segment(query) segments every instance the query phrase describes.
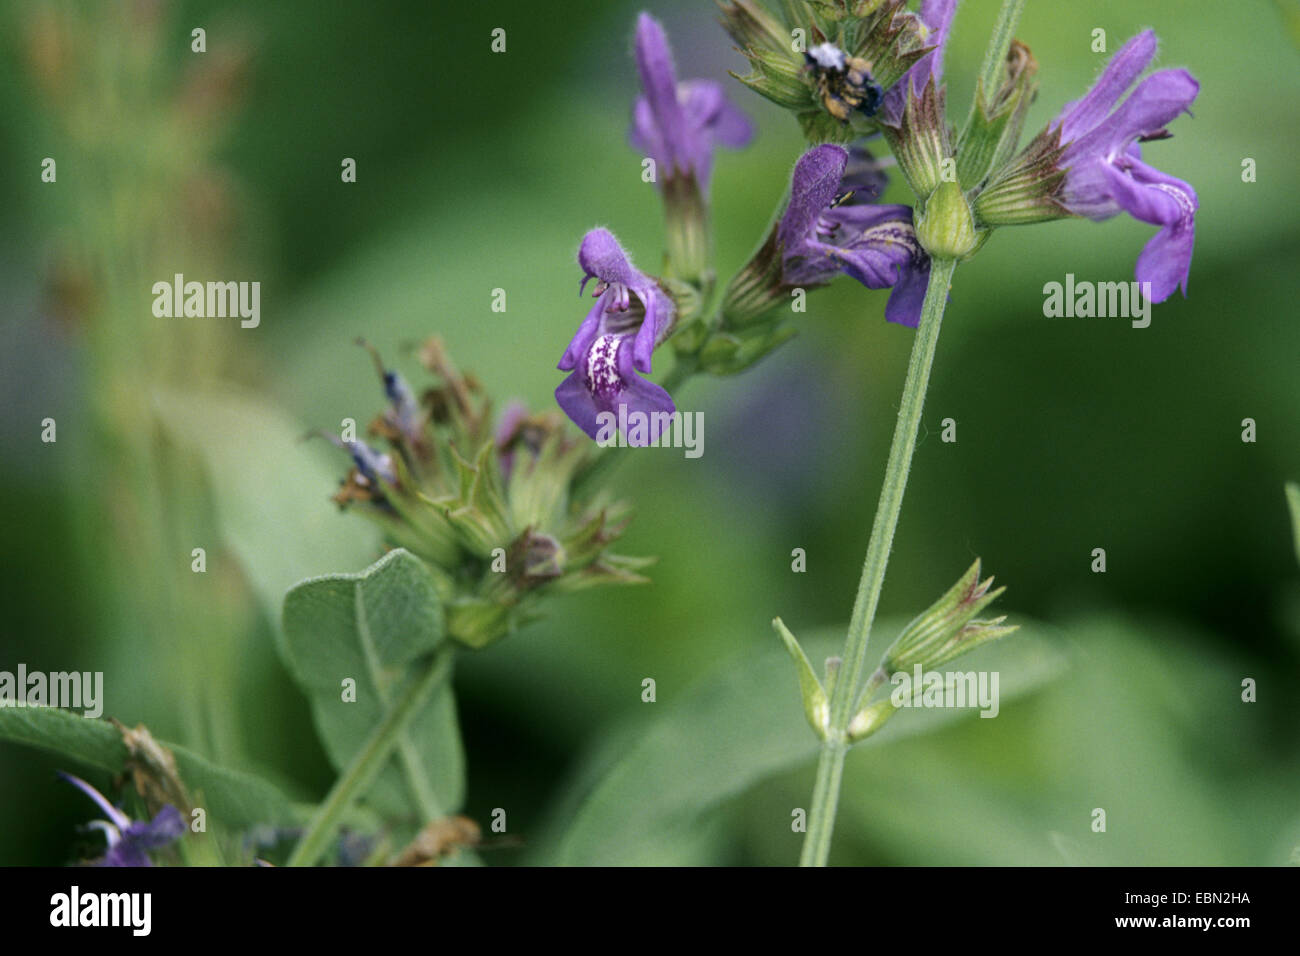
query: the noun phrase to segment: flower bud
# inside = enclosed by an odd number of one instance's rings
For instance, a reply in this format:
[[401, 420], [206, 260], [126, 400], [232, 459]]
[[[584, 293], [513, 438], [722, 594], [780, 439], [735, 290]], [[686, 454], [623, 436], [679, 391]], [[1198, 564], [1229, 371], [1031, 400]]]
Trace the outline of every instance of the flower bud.
[[957, 182], [942, 182], [928, 200], [916, 223], [916, 233], [918, 240], [934, 259], [961, 259], [973, 253], [979, 244], [971, 209]]
[[919, 200], [925, 200], [949, 177], [954, 162], [945, 115], [945, 92], [931, 77], [919, 94], [908, 84], [903, 108], [896, 125], [885, 124], [884, 132], [901, 171]]
[[885, 723], [898, 709], [888, 696], [878, 702], [868, 705], [852, 718], [847, 729], [847, 738], [850, 743], [855, 743], [873, 734], [880, 729]]
[[[779, 617], [773, 620], [773, 626], [777, 631], [796, 666], [805, 715], [809, 723], [819, 738], [825, 739], [829, 728], [829, 700], [827, 692], [818, 679], [806, 655], [795, 637]], [[828, 660], [828, 677], [833, 677], [837, 671], [837, 666], [831, 666]]]
[[1004, 617], [987, 620], [976, 620], [975, 615], [1001, 595], [1005, 587], [990, 591], [993, 577], [980, 581], [980, 562], [978, 558], [959, 581], [933, 605], [909, 624], [899, 636], [882, 661], [882, 669], [887, 672], [906, 670], [918, 664], [926, 668], [931, 668], [1016, 630], [1016, 626], [1003, 626]]

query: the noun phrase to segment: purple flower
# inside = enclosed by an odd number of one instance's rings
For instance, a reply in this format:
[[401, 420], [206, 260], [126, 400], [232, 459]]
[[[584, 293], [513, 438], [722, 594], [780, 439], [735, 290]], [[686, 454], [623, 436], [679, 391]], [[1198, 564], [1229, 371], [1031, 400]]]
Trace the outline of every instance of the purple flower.
[[145, 851], [163, 847], [179, 839], [186, 831], [186, 824], [177, 808], [169, 804], [164, 806], [150, 822], [134, 822], [88, 783], [72, 775], [60, 772], [61, 777], [79, 789], [94, 801], [108, 818], [91, 822], [88, 827], [102, 830], [107, 840], [107, 852], [97, 865], [111, 867], [141, 867], [152, 865]]
[[877, 189], [871, 164], [855, 163], [856, 174], [845, 175], [850, 156], [842, 146], [827, 144], [812, 148], [799, 159], [794, 170], [790, 201], [776, 232], [782, 258], [782, 283], [787, 286], [822, 285], [842, 271], [872, 289], [893, 288], [885, 313], [887, 320], [915, 328], [918, 324], [930, 269], [929, 259], [915, 237], [909, 206], [861, 203], [857, 194], [844, 198], [849, 191]]
[[919, 94], [932, 77], [937, 87], [942, 79], [942, 60], [945, 46], [957, 5], [957, 0], [923, 0], [918, 16], [928, 32], [927, 41], [935, 48], [915, 62], [903, 78], [886, 92], [882, 111], [887, 125], [899, 126], [910, 84], [912, 90]]
[[596, 417], [604, 411], [619, 417], [620, 407], [626, 406], [628, 413], [644, 412], [653, 423], [653, 412], [674, 412], [675, 405], [666, 391], [636, 374], [650, 372], [652, 351], [673, 329], [676, 305], [655, 280], [638, 271], [627, 258], [616, 238], [601, 227], [586, 233], [577, 257], [584, 273], [580, 292], [592, 277], [598, 280], [594, 290], [596, 301], [561, 358], [558, 368], [564, 371], [574, 370], [556, 390], [557, 403], [586, 434], [595, 438], [601, 426]]
[[707, 191], [715, 142], [733, 148], [746, 147], [753, 135], [753, 128], [746, 116], [728, 101], [721, 84], [708, 80], [693, 80], [678, 82], [668, 41], [660, 24], [645, 12], [638, 19], [635, 43], [635, 55], [643, 93], [635, 103], [630, 134], [632, 145], [653, 159], [657, 168], [665, 172], [664, 181], [676, 175], [693, 176], [701, 191]]
[[356, 343], [369, 351], [384, 386], [385, 394], [391, 405], [385, 412], [384, 417], [387, 424], [409, 442], [417, 445], [420, 441], [423, 422], [417, 400], [408, 383], [397, 371], [386, 368], [377, 349], [360, 337]]
[[312, 433], [324, 438], [337, 447], [349, 453], [357, 470], [358, 475], [364, 485], [379, 487], [381, 481], [390, 485], [396, 484], [397, 478], [391, 454], [379, 452], [361, 440], [346, 440], [329, 432], [319, 431]]
[[1165, 126], [1188, 108], [1199, 92], [1199, 83], [1184, 69], [1161, 70], [1144, 78], [1122, 104], [1116, 105], [1156, 53], [1156, 37], [1150, 29], [1133, 38], [1116, 54], [1091, 90], [1083, 98], [1067, 106], [1048, 129], [1058, 131], [1064, 151], [1058, 165], [1067, 170], [1060, 200], [1070, 212], [1100, 221], [1126, 211], [1136, 219], [1162, 227], [1137, 258], [1136, 277], [1139, 282], [1149, 282], [1152, 302], [1164, 301], [1180, 286], [1185, 296], [1194, 240], [1194, 216], [1199, 204], [1193, 187], [1142, 162], [1138, 140], [1167, 138]]

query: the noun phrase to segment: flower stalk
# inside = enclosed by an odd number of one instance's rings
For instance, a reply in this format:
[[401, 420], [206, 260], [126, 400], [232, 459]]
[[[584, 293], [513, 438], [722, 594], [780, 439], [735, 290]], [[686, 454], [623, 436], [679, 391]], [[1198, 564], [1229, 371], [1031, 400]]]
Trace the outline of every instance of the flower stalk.
[[[324, 854], [350, 807], [367, 789], [399, 744], [403, 733], [416, 714], [445, 684], [450, 673], [454, 646], [451, 642], [444, 642], [416, 675], [365, 744], [356, 754], [345, 772], [339, 776], [326, 798], [321, 804], [287, 862], [287, 866], [312, 866]], [[442, 816], [442, 809], [437, 806], [428, 788], [422, 788], [421, 810], [430, 822]]]
[[824, 866], [829, 854], [845, 757], [850, 745], [847, 731], [860, 695], [867, 648], [909, 474], [951, 279], [957, 263], [951, 259], [934, 259], [931, 264], [929, 280], [904, 387], [884, 479], [842, 657], [843, 663], [831, 694], [829, 723], [821, 751], [800, 866]]

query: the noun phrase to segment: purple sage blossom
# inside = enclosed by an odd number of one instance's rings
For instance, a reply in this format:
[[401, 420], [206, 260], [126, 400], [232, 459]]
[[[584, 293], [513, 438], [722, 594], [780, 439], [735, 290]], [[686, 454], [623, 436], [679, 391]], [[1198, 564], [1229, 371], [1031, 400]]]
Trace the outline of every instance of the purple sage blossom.
[[362, 441], [358, 440], [349, 441], [331, 433], [319, 431], [312, 433], [324, 438], [337, 447], [349, 453], [357, 470], [359, 478], [364, 479], [363, 484], [378, 486], [381, 481], [390, 485], [396, 484], [397, 478], [392, 456], [378, 451]]
[[746, 146], [753, 137], [753, 127], [745, 115], [728, 100], [721, 84], [710, 80], [678, 81], [669, 44], [661, 25], [645, 12], [638, 19], [635, 42], [635, 55], [643, 93], [635, 102], [630, 137], [632, 145], [654, 160], [657, 168], [663, 172], [661, 182], [678, 175], [693, 176], [701, 191], [706, 193], [711, 172], [712, 156], [715, 143], [736, 149]]
[[592, 277], [598, 280], [593, 293], [597, 299], [561, 358], [558, 368], [571, 373], [555, 391], [560, 408], [587, 434], [595, 439], [601, 426], [596, 417], [604, 411], [619, 417], [620, 407], [652, 417], [655, 412], [674, 412], [675, 406], [667, 391], [636, 374], [650, 372], [652, 351], [671, 333], [675, 318], [675, 303], [654, 279], [643, 274], [631, 264], [615, 237], [607, 229], [599, 228], [586, 233], [577, 256], [583, 273], [580, 293]]
[[170, 804], [164, 806], [150, 822], [133, 821], [93, 787], [79, 778], [60, 772], [61, 778], [78, 788], [98, 805], [108, 819], [90, 822], [89, 828], [102, 830], [107, 840], [107, 852], [97, 865], [109, 867], [144, 867], [152, 865], [146, 851], [161, 848], [178, 840], [186, 831], [187, 827], [178, 809]]
[[363, 339], [358, 338], [357, 344], [368, 350], [372, 357], [377, 371], [384, 385], [385, 394], [391, 405], [385, 412], [384, 417], [389, 426], [398, 432], [411, 444], [418, 444], [421, 439], [422, 419], [418, 401], [408, 383], [397, 371], [389, 369], [385, 366], [377, 349]]
[[1193, 187], [1142, 162], [1139, 140], [1167, 138], [1165, 126], [1189, 108], [1199, 91], [1199, 83], [1184, 69], [1159, 70], [1142, 80], [1122, 104], [1119, 100], [1155, 56], [1157, 41], [1150, 29], [1131, 39], [1112, 59], [1094, 86], [1082, 99], [1068, 105], [1048, 129], [1059, 133], [1064, 150], [1058, 166], [1067, 170], [1060, 200], [1070, 212], [1100, 221], [1126, 211], [1138, 220], [1162, 227], [1139, 254], [1135, 269], [1138, 282], [1149, 283], [1152, 302], [1165, 301], [1179, 286], [1185, 294], [1194, 242], [1194, 216], [1199, 204]]
[[787, 286], [813, 286], [826, 283], [842, 271], [872, 289], [893, 288], [885, 312], [887, 320], [914, 328], [918, 325], [931, 265], [913, 230], [911, 208], [904, 206], [861, 202], [856, 190], [878, 191], [878, 169], [857, 159], [854, 174], [845, 175], [851, 155], [843, 147], [826, 143], [808, 150], [795, 165], [789, 204], [778, 227], [777, 239], [782, 255], [782, 283]]
[[934, 49], [918, 60], [899, 81], [886, 92], [882, 109], [883, 117], [888, 125], [899, 126], [909, 87], [918, 95], [932, 78], [937, 86], [942, 80], [942, 58], [958, 0], [923, 0], [918, 17], [928, 32], [927, 41]]

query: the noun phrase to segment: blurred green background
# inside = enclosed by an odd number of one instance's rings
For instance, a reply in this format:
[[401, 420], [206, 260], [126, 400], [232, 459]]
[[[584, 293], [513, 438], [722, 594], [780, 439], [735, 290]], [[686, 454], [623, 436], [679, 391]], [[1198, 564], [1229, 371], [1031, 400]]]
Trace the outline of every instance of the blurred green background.
[[[307, 574], [360, 570], [380, 552], [370, 526], [328, 502], [345, 464], [327, 446], [296, 443], [304, 430], [372, 416], [381, 403], [359, 333], [420, 382], [408, 345], [436, 331], [497, 398], [550, 407], [556, 361], [584, 312], [573, 254], [585, 229], [607, 224], [646, 269], [661, 255], [660, 203], [625, 135], [635, 84], [629, 44], [637, 3], [504, 3], [8, 3], [0, 22], [0, 260], [5, 604], [0, 669], [105, 670], [106, 713], [273, 780], [298, 799], [319, 799], [332, 779], [305, 706], [274, 652], [279, 595]], [[887, 864], [1282, 864], [1300, 843], [1300, 578], [1281, 486], [1300, 477], [1300, 344], [1296, 164], [1300, 74], [1286, 3], [1101, 0], [1085, 5], [1030, 0], [1019, 33], [1039, 60], [1041, 91], [1026, 128], [1034, 131], [1087, 88], [1107, 56], [1091, 52], [1092, 30], [1105, 29], [1110, 52], [1146, 25], [1161, 35], [1159, 66], [1186, 65], [1203, 84], [1196, 107], [1146, 159], [1196, 186], [1201, 200], [1189, 294], [1159, 306], [1145, 331], [1118, 320], [1043, 318], [1044, 282], [1127, 279], [1151, 228], [1126, 218], [1002, 230], [955, 279], [916, 460], [884, 593], [881, 615], [905, 618], [930, 602], [978, 555], [1009, 589], [1001, 610], [1035, 621], [1066, 663], [1056, 677], [986, 721], [967, 715], [938, 731], [852, 753], [832, 862]], [[845, 280], [811, 297], [797, 338], [744, 377], [689, 383], [677, 404], [706, 414], [704, 457], [648, 451], [612, 476], [638, 513], [619, 550], [660, 556], [649, 587], [588, 592], [554, 603], [548, 619], [459, 664], [457, 679], [469, 762], [469, 815], [483, 822], [500, 806], [526, 847], [492, 852], [491, 864], [543, 861], [595, 770], [648, 738], [697, 681], [778, 649], [768, 622], [778, 613], [799, 633], [844, 625], [857, 581], [913, 333], [883, 322], [884, 298]], [[807, 805], [813, 764], [774, 770], [666, 835], [629, 825], [615, 839], [570, 860], [789, 864], [798, 856], [790, 809]], [[718, 269], [724, 278], [745, 260], [769, 220], [801, 145], [793, 119], [727, 80], [760, 131], [751, 149], [719, 155], [713, 185]], [[54, 777], [57, 757], [0, 743], [0, 864], [72, 861], [90, 805]], [[150, 286], [173, 275], [261, 281], [261, 326], [152, 317]], [[674, 42], [681, 75], [719, 77], [743, 65], [705, 1], [653, 4]], [[950, 119], [962, 121], [997, 2], [964, 0], [947, 57]], [[793, 673], [774, 695], [740, 699], [693, 735], [746, 734], [750, 709], [799, 721]], [[672, 805], [681, 797], [667, 777], [633, 790], [630, 799]], [[726, 773], [685, 748], [674, 769], [684, 780]], [[190, 573], [191, 548], [207, 548], [209, 573]], [[1108, 833], [1090, 832], [1092, 808], [1107, 809]], [[207, 54], [190, 53], [192, 28], [207, 30]], [[340, 183], [342, 158], [357, 159], [357, 183]], [[641, 703], [642, 678], [657, 679], [658, 703]], [[58, 160], [57, 184], [39, 180], [45, 156]], [[44, 417], [57, 419], [58, 442], [38, 440]], [[489, 51], [493, 28], [507, 30], [507, 53]], [[1258, 681], [1258, 703], [1240, 702], [1245, 677]], [[1107, 573], [1089, 571], [1095, 547], [1107, 549]], [[955, 445], [938, 440], [946, 417], [958, 421]], [[794, 547], [807, 550], [807, 573], [790, 572]], [[492, 289], [507, 290], [507, 312], [491, 311]], [[1257, 161], [1257, 183], [1242, 183], [1245, 157]], [[1258, 442], [1241, 442], [1246, 417], [1257, 421]]]

